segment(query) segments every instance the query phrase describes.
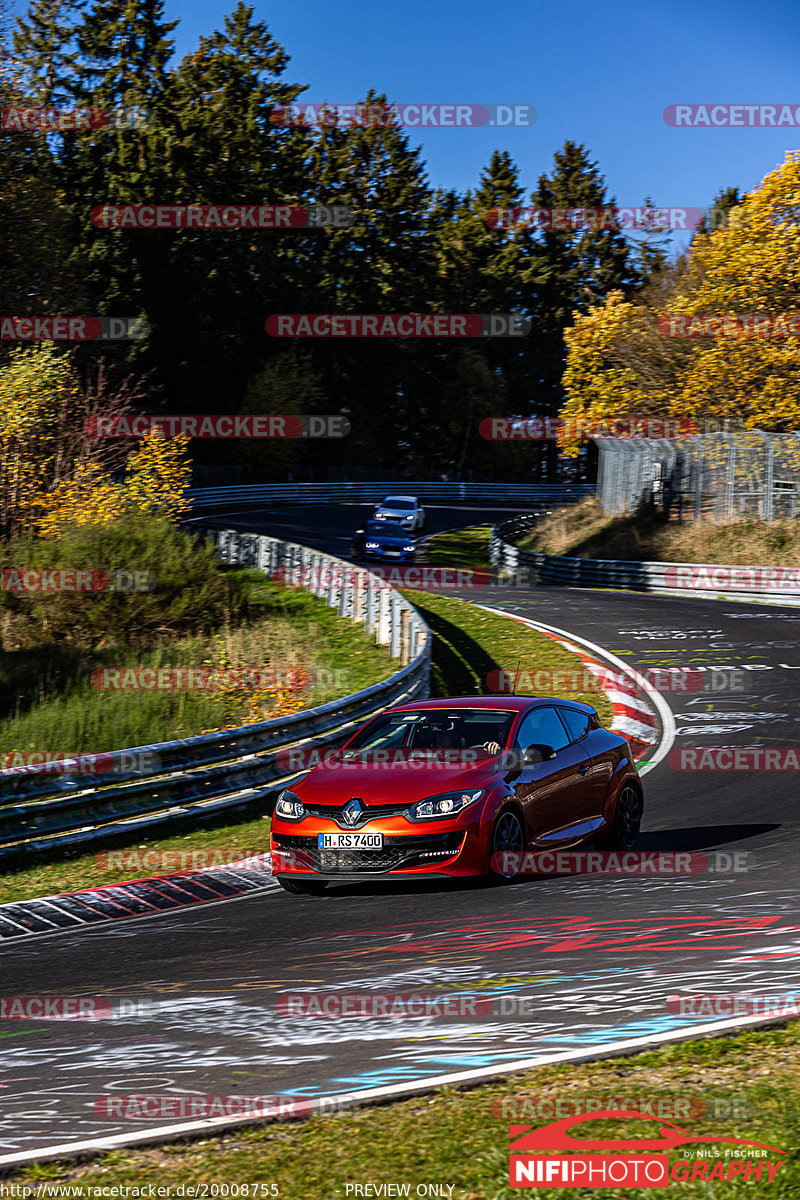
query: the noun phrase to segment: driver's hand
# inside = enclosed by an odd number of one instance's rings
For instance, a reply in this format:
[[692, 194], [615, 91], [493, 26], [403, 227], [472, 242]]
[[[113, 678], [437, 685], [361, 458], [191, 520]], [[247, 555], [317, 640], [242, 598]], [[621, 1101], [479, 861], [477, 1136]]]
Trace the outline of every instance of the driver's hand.
[[483, 748], [491, 755], [498, 755], [501, 751], [501, 745], [495, 741], [490, 741], [483, 744]]

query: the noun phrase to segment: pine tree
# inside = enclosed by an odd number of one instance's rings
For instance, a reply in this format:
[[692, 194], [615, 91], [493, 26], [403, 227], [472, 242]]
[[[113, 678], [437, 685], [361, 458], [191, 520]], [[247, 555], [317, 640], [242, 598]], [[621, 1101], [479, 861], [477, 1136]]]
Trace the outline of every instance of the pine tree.
[[[642, 282], [633, 264], [630, 247], [621, 231], [611, 228], [563, 229], [549, 228], [538, 235], [524, 275], [533, 327], [530, 337], [529, 372], [531, 412], [542, 415], [555, 415], [563, 403], [562, 377], [565, 363], [564, 329], [572, 323], [574, 312], [585, 312], [614, 289], [632, 294]], [[615, 201], [607, 195], [604, 179], [583, 145], [569, 141], [554, 155], [554, 167], [550, 175], [541, 175], [530, 199], [537, 209], [604, 208], [615, 207]], [[548, 444], [548, 472], [551, 477], [555, 474], [557, 458], [554, 443]]]
[[703, 216], [697, 227], [695, 236], [702, 236], [726, 225], [731, 211], [737, 206], [741, 204], [743, 199], [737, 187], [728, 187], [720, 191], [715, 197], [709, 209]]
[[17, 67], [17, 82], [26, 100], [32, 103], [49, 106], [69, 103], [73, 94], [72, 89], [77, 59], [75, 36], [86, 0], [32, 0], [25, 16], [18, 16], [13, 34], [14, 60]]

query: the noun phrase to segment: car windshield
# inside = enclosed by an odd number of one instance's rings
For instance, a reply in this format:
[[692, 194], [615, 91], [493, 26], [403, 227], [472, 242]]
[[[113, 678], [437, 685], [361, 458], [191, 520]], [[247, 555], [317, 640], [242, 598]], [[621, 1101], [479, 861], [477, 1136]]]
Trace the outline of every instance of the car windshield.
[[370, 752], [388, 749], [435, 754], [442, 750], [480, 749], [487, 743], [495, 742], [505, 749], [515, 712], [502, 710], [469, 708], [408, 711], [381, 715], [355, 735], [344, 751], [345, 758], [356, 757], [367, 761]]
[[366, 532], [369, 536], [398, 537], [407, 538], [409, 533], [400, 525], [389, 522], [368, 522], [366, 528]]
[[384, 502], [382, 507], [397, 510], [413, 509], [414, 505], [412, 501], [398, 498], [389, 497]]

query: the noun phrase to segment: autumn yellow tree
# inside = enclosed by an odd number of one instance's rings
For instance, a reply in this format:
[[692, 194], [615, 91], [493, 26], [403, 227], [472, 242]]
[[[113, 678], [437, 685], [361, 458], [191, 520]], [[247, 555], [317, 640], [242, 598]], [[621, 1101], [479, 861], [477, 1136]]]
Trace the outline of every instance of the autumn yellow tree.
[[[714, 337], [671, 338], [659, 331], [659, 318], [669, 314], [778, 314], [800, 311], [800, 151], [793, 152], [730, 212], [728, 222], [721, 228], [696, 236], [679, 271], [655, 299], [627, 303], [620, 293], [612, 293], [603, 304], [576, 320], [565, 335], [568, 349], [564, 386], [568, 398], [560, 414], [564, 418], [585, 417], [599, 419], [622, 415], [733, 418], [746, 429], [761, 428], [778, 432], [800, 428], [800, 336], [767, 337], [745, 332]], [[565, 451], [575, 452], [574, 442]]]
[[79, 466], [72, 477], [57, 484], [50, 493], [40, 495], [35, 502], [40, 512], [35, 527], [40, 536], [57, 539], [68, 525], [111, 525], [127, 515], [163, 515], [176, 520], [188, 511], [190, 506], [185, 497], [191, 474], [191, 464], [188, 454], [189, 439], [183, 434], [169, 439], [158, 430], [151, 430], [129, 456], [125, 480], [118, 482], [108, 475], [96, 461], [89, 461]]
[[[142, 383], [131, 378], [112, 382], [103, 359], [79, 375], [71, 355], [49, 342], [10, 348], [0, 369], [0, 533], [11, 535], [24, 529], [34, 529], [38, 519], [53, 506], [52, 493], [63, 494], [64, 488], [81, 480], [85, 494], [95, 487], [100, 490], [94, 504], [105, 503], [110, 495], [111, 477], [123, 469], [130, 450], [122, 440], [112, 439], [99, 440], [90, 433], [98, 417], [125, 415], [142, 398]], [[159, 498], [160, 494], [149, 476], [147, 483], [151, 495]]]
[[62, 463], [64, 429], [77, 415], [80, 390], [78, 379], [67, 357], [54, 351], [51, 345], [44, 344], [33, 347], [18, 347], [11, 350], [7, 364], [0, 371], [0, 527], [12, 532], [31, 511], [35, 498], [50, 481], [58, 476]]

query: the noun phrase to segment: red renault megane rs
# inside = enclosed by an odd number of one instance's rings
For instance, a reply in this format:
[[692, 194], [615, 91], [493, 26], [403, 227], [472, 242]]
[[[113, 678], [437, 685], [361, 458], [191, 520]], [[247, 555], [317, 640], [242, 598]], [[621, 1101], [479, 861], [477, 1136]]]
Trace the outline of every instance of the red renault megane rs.
[[272, 870], [285, 891], [315, 895], [335, 880], [443, 876], [456, 877], [487, 875], [501, 881], [514, 877], [502, 868], [513, 860], [502, 853], [569, 848], [591, 840], [607, 849], [631, 850], [637, 843], [643, 808], [643, 789], [626, 739], [603, 728], [593, 707], [576, 701], [511, 696], [458, 698], [420, 702], [389, 709], [362, 726], [342, 748], [326, 753], [324, 761], [278, 798], [271, 833]]

